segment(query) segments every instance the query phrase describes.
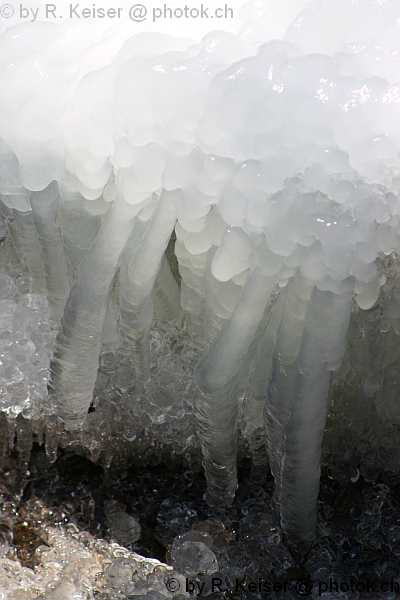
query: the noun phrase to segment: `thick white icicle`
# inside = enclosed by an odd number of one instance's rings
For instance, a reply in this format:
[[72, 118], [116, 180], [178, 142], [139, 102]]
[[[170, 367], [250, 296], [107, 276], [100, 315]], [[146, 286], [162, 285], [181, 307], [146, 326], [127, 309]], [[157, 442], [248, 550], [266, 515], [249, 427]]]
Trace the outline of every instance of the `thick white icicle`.
[[66, 428], [72, 429], [80, 426], [85, 420], [91, 401], [97, 374], [103, 327], [105, 317], [119, 258], [130, 235], [140, 206], [127, 203], [122, 196], [118, 196], [106, 218], [93, 245], [79, 266], [75, 283], [68, 298], [53, 352], [49, 385], [49, 392], [56, 414], [64, 420]]
[[265, 277], [259, 268], [255, 268], [247, 283], [231, 317], [225, 324], [200, 361], [195, 372], [195, 379], [198, 389], [195, 408], [199, 435], [203, 453], [205, 473], [207, 481], [207, 502], [211, 505], [228, 505], [232, 502], [237, 485], [236, 461], [237, 445], [237, 421], [238, 415], [237, 376], [241, 361], [256, 332], [276, 282], [276, 277]]
[[283, 431], [288, 418], [288, 414], [294, 383], [298, 374], [297, 360], [302, 340], [304, 325], [307, 309], [313, 288], [313, 283], [303, 278], [299, 272], [288, 284], [285, 305], [278, 333], [276, 346], [272, 361], [270, 378], [267, 390], [267, 398], [265, 408], [265, 421], [268, 452], [272, 474], [274, 475], [275, 484], [274, 502], [278, 508], [280, 503], [281, 482], [282, 446]]
[[[177, 214], [177, 192], [170, 192], [163, 190], [161, 194], [154, 214], [140, 244], [129, 263], [121, 268], [119, 293], [120, 297], [120, 316], [122, 329], [132, 343], [133, 349], [134, 365], [137, 385], [142, 386], [150, 378], [150, 362], [149, 333], [154, 315], [154, 307], [151, 294], [163, 257], [176, 222]], [[129, 261], [129, 256], [124, 258]]]
[[329, 397], [331, 374], [339, 368], [346, 348], [346, 339], [351, 311], [351, 293], [337, 295], [329, 291], [321, 291], [315, 288], [313, 292], [307, 314], [297, 364], [299, 369], [294, 381], [287, 421], [284, 428], [282, 447], [283, 453], [281, 469], [281, 492], [280, 503], [282, 527], [291, 539], [298, 542], [311, 542], [315, 534], [316, 526], [316, 510], [319, 486], [321, 450], [321, 446], [329, 403]]
[[44, 190], [40, 192], [33, 192], [31, 195], [31, 202], [41, 249], [42, 260], [45, 279], [46, 293], [53, 318], [58, 322], [61, 318], [67, 298], [70, 290], [68, 276], [68, 269], [60, 229], [57, 224], [57, 218], [59, 201], [58, 188], [57, 183], [54, 182]]

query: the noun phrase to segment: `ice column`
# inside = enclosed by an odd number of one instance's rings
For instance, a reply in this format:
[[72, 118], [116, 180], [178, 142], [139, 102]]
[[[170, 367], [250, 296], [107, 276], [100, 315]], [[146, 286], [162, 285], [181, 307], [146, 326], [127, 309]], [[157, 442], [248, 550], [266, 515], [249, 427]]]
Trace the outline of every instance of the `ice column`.
[[273, 356], [286, 298], [288, 285], [279, 293], [263, 332], [260, 344], [251, 375], [250, 385], [246, 395], [245, 412], [246, 427], [245, 436], [249, 443], [252, 454], [253, 472], [256, 468], [259, 477], [265, 478], [268, 461], [264, 428], [263, 424], [267, 390], [271, 372]]
[[314, 538], [316, 527], [316, 508], [319, 488], [320, 470], [321, 446], [329, 403], [331, 373], [339, 368], [346, 348], [346, 339], [350, 316], [352, 299], [350, 293], [340, 295], [314, 288], [307, 314], [297, 362], [298, 371], [295, 377], [282, 440], [281, 487], [280, 504], [281, 520], [284, 531], [293, 539], [308, 543]]
[[148, 336], [154, 315], [154, 307], [151, 293], [167, 246], [177, 219], [176, 205], [179, 194], [163, 190], [161, 194], [154, 214], [139, 246], [136, 250], [132, 259], [124, 258], [130, 263], [122, 265], [120, 281], [120, 315], [122, 328], [132, 345], [137, 386], [142, 386], [150, 377], [150, 352]]
[[43, 293], [45, 288], [44, 281], [44, 274], [42, 266], [41, 250], [37, 233], [33, 211], [24, 212], [14, 209], [14, 214], [16, 227], [23, 254], [33, 281], [33, 288], [35, 292]]
[[70, 292], [68, 277], [68, 271], [60, 229], [57, 224], [57, 219], [59, 202], [58, 187], [56, 182], [54, 182], [44, 190], [40, 192], [33, 192], [31, 195], [31, 202], [40, 243], [45, 282], [47, 297], [53, 318], [58, 322], [61, 318], [67, 298]]
[[119, 258], [132, 231], [137, 213], [141, 205], [128, 204], [122, 196], [118, 195], [99, 232], [94, 243], [79, 266], [75, 282], [67, 302], [58, 335], [53, 350], [50, 379], [48, 388], [56, 414], [64, 420], [67, 430], [79, 427], [85, 420], [92, 398], [98, 368], [103, 326]]
[[381, 332], [381, 321], [382, 307], [379, 301], [369, 310], [361, 309], [365, 334], [365, 345], [363, 389], [367, 397], [372, 397], [381, 387], [383, 378], [382, 365]]
[[207, 252], [194, 255], [187, 250], [183, 240], [187, 234], [178, 222], [176, 229], [177, 240], [175, 246], [175, 252], [178, 260], [179, 268], [179, 272], [182, 278], [181, 285], [181, 296], [180, 300], [182, 308], [187, 312], [189, 319], [191, 325], [198, 335], [202, 337], [204, 329], [205, 295], [204, 284], [204, 279], [206, 268], [207, 256]]
[[276, 277], [266, 277], [258, 266], [252, 273], [232, 314], [201, 359], [195, 371], [195, 379], [198, 389], [195, 408], [207, 482], [207, 502], [211, 505], [228, 505], [232, 502], [237, 485], [236, 461], [237, 445], [237, 422], [238, 414], [237, 391], [237, 377], [241, 362], [256, 332], [276, 282]]
[[2, 204], [0, 200], [0, 243], [6, 239], [8, 231], [8, 227], [6, 218], [1, 210]]
[[270, 465], [275, 481], [275, 488], [274, 499], [275, 503], [279, 508], [281, 489], [282, 441], [283, 431], [288, 419], [288, 414], [294, 383], [299, 372], [298, 369], [297, 360], [302, 340], [305, 319], [309, 301], [313, 288], [313, 283], [303, 278], [299, 272], [291, 279], [287, 287], [285, 303], [283, 314], [278, 331], [277, 340], [272, 362], [265, 409], [266, 433]]
[[169, 321], [177, 319], [182, 313], [182, 308], [180, 302], [180, 288], [172, 272], [166, 256], [162, 258], [160, 269], [155, 282], [153, 290], [153, 299], [156, 311], [160, 319]]
[[88, 210], [88, 203], [95, 204], [95, 201], [85, 201], [81, 196], [76, 200], [70, 200], [60, 199], [58, 222], [61, 228], [68, 267], [69, 280], [71, 285], [74, 283], [77, 269], [94, 241], [101, 225], [101, 220], [99, 216], [93, 212]]
[[22, 260], [22, 250], [16, 227], [13, 209], [8, 207], [2, 201], [0, 206], [1, 210], [1, 213], [11, 238], [14, 249], [18, 257]]
[[222, 282], [218, 280], [213, 276], [211, 266], [215, 255], [213, 251], [209, 251], [208, 264], [205, 276], [205, 288], [206, 308], [204, 322], [204, 335], [207, 346], [211, 343], [220, 331], [225, 323], [230, 317], [243, 290], [243, 286], [235, 284], [232, 279]]

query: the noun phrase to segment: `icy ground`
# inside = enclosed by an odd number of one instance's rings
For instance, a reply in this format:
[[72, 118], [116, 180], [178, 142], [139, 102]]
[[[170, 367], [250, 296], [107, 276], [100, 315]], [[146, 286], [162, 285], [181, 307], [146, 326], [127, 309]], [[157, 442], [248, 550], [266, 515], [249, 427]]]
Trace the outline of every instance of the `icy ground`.
[[[85, 600], [93, 598], [104, 600], [163, 600], [167, 598], [184, 599], [186, 586], [203, 586], [201, 597], [213, 600], [258, 598], [278, 600], [321, 597], [331, 600], [352, 600], [368, 598], [393, 600], [400, 597], [394, 593], [319, 593], [319, 587], [332, 581], [345, 588], [346, 582], [365, 590], [368, 581], [377, 588], [389, 581], [400, 585], [400, 520], [399, 481], [383, 474], [372, 484], [361, 478], [342, 486], [323, 473], [318, 513], [318, 536], [308, 553], [302, 556], [288, 546], [275, 515], [268, 507], [274, 489], [271, 477], [262, 485], [249, 476], [248, 463], [243, 462], [239, 471], [240, 492], [233, 506], [225, 511], [214, 511], [201, 499], [206, 487], [204, 477], [176, 464], [145, 468], [121, 467], [105, 474], [101, 468], [71, 453], [62, 452], [51, 467], [43, 449], [35, 445], [27, 474], [18, 473], [15, 457], [6, 457], [0, 481], [1, 523], [0, 591], [2, 600]], [[248, 590], [249, 584], [260, 581], [287, 587], [286, 592], [257, 593]], [[225, 592], [211, 593], [213, 579], [221, 579]], [[121, 519], [135, 523], [135, 527], [120, 529]], [[167, 582], [173, 580], [175, 595], [168, 593]], [[133, 539], [120, 539], [130, 531]], [[304, 588], [312, 581], [312, 590]], [[236, 592], [237, 579], [241, 582]], [[149, 557], [157, 557], [161, 563]]]

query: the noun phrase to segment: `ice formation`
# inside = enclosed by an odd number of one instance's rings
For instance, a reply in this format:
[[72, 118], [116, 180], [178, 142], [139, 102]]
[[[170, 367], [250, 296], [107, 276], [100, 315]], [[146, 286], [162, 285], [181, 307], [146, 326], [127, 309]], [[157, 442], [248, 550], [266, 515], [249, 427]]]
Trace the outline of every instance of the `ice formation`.
[[[71, 523], [54, 523], [53, 511], [46, 509], [39, 501], [32, 501], [26, 507], [29, 520], [25, 520], [20, 526], [25, 532], [26, 537], [37, 536], [34, 553], [34, 569], [20, 563], [17, 559], [15, 549], [8, 543], [1, 543], [0, 584], [0, 595], [3, 600], [29, 600], [36, 597], [45, 600], [83, 600], [100, 596], [112, 600], [129, 597], [144, 597], [155, 600], [172, 599], [174, 595], [165, 584], [170, 578], [181, 582], [182, 576], [167, 565], [153, 559], [147, 559], [113, 542], [108, 543], [94, 538], [87, 532], [80, 531]], [[15, 522], [15, 506], [9, 497], [6, 501], [2, 499], [2, 522]], [[182, 584], [181, 598], [189, 597]]]
[[[1, 342], [2, 430], [16, 440], [23, 465], [28, 459], [33, 436], [46, 437], [47, 454], [55, 456], [58, 444], [80, 448], [109, 465], [114, 453], [136, 452], [140, 461], [171, 453], [196, 461], [196, 429], [208, 485], [207, 500], [210, 505], [230, 505], [237, 487], [236, 461], [239, 443], [249, 446], [258, 473], [270, 466], [276, 482], [274, 501], [284, 532], [294, 541], [309, 543], [315, 534], [322, 440], [332, 397], [345, 396], [352, 415], [352, 402], [362, 404], [388, 428], [400, 420], [393, 384], [398, 381], [398, 305], [400, 90], [399, 15], [396, 0], [325, 0], [309, 3], [291, 0], [278, 3], [248, 2], [235, 31], [213, 31], [197, 41], [144, 30], [134, 35], [125, 22], [105, 31], [89, 22], [23, 22], [4, 29], [0, 39], [0, 146], [1, 238], [9, 237], [3, 246], [1, 281]], [[352, 427], [338, 416], [330, 447]]]

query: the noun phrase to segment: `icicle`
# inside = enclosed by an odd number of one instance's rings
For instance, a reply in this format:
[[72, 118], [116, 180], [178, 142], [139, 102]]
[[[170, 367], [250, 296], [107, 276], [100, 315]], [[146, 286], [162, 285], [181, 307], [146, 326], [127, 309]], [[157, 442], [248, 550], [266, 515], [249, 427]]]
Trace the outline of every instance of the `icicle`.
[[117, 349], [121, 347], [121, 338], [118, 320], [119, 313], [115, 301], [115, 286], [110, 298], [107, 309], [102, 333], [101, 346], [101, 352], [99, 365], [103, 374], [108, 374], [109, 377], [112, 377], [118, 367], [118, 362]]
[[232, 504], [237, 486], [237, 472], [236, 467], [238, 411], [236, 387], [236, 381], [234, 376], [224, 387], [213, 393], [204, 393], [198, 384], [196, 402], [196, 415], [199, 439], [201, 444], [207, 487], [206, 500], [209, 506], [228, 506]]
[[53, 182], [49, 187], [40, 192], [33, 192], [31, 195], [31, 202], [40, 243], [47, 296], [53, 319], [58, 323], [61, 318], [69, 292], [68, 270], [62, 241], [60, 228], [56, 224], [57, 219], [59, 199], [57, 182]]
[[363, 324], [365, 335], [364, 365], [363, 370], [364, 374], [363, 379], [363, 390], [367, 397], [371, 397], [378, 392], [382, 385], [383, 374], [382, 369], [381, 329], [381, 320], [382, 310], [381, 303], [378, 301], [371, 309], [367, 310], [360, 309], [363, 320]]
[[352, 308], [352, 312], [349, 324], [348, 335], [348, 345], [350, 362], [353, 370], [357, 373], [363, 373], [363, 359], [364, 333], [362, 325], [362, 318], [361, 311], [356, 302], [353, 302]]
[[314, 289], [307, 314], [297, 364], [299, 369], [294, 382], [287, 420], [283, 432], [281, 476], [281, 492], [280, 503], [282, 527], [291, 539], [301, 544], [309, 542], [314, 538], [316, 526], [316, 510], [319, 486], [321, 450], [321, 446], [329, 402], [329, 397], [331, 373], [339, 368], [346, 348], [346, 337], [351, 311], [351, 294], [337, 295], [331, 292]]
[[4, 412], [0, 412], [0, 466], [1, 468], [2, 461], [7, 449], [9, 442], [9, 430], [7, 421], [6, 416]]
[[44, 293], [44, 277], [40, 247], [34, 218], [33, 211], [27, 212], [22, 212], [14, 210], [15, 221], [20, 242], [23, 254], [27, 264], [28, 268], [33, 280], [33, 288], [35, 292]]
[[250, 386], [245, 404], [245, 419], [246, 423], [245, 436], [249, 443], [252, 455], [254, 465], [258, 467], [267, 469], [268, 460], [265, 442], [265, 433], [263, 424], [268, 385], [272, 366], [272, 362], [278, 334], [278, 330], [281, 322], [288, 286], [286, 286], [279, 294], [277, 299], [272, 309], [271, 315], [264, 332], [251, 376]]
[[13, 209], [9, 208], [1, 201], [1, 213], [4, 220], [7, 226], [12, 242], [15, 251], [19, 259], [22, 260], [23, 256], [21, 245], [16, 227]]
[[127, 203], [122, 196], [118, 196], [106, 218], [93, 245], [78, 268], [77, 276], [66, 305], [59, 332], [53, 350], [49, 387], [49, 392], [56, 414], [64, 420], [67, 430], [79, 427], [84, 421], [91, 402], [97, 374], [103, 326], [105, 317], [119, 258], [130, 235], [140, 206]]
[[216, 249], [215, 247], [208, 252], [207, 261], [207, 267], [205, 277], [205, 288], [206, 308], [204, 322], [204, 336], [207, 346], [211, 344], [231, 315], [243, 290], [243, 285], [237, 285], [231, 280], [224, 282], [218, 281], [212, 273], [211, 268]]
[[58, 454], [58, 447], [60, 436], [62, 432], [62, 425], [57, 417], [53, 415], [47, 415], [46, 419], [45, 432], [45, 449], [46, 455], [50, 462], [53, 463], [56, 461]]
[[[172, 232], [175, 226], [177, 216], [176, 209], [177, 193], [162, 190], [155, 213], [143, 238], [132, 259], [126, 264], [121, 267], [119, 292], [120, 296], [120, 310], [121, 324], [124, 332], [132, 343], [133, 349], [134, 365], [137, 385], [141, 386], [150, 378], [150, 350], [148, 337], [154, 314], [154, 308], [151, 294], [163, 256]], [[124, 262], [129, 259], [125, 256]]]
[[179, 318], [182, 313], [182, 308], [180, 304], [180, 288], [173, 275], [165, 254], [162, 260], [160, 269], [155, 282], [152, 295], [157, 315], [162, 320], [171, 321]]
[[207, 502], [211, 505], [228, 505], [232, 502], [237, 485], [236, 465], [238, 404], [237, 399], [237, 376], [241, 361], [256, 332], [276, 282], [276, 277], [265, 277], [257, 267], [251, 275], [231, 316], [199, 362], [195, 372], [195, 379], [198, 389], [195, 407], [199, 435], [203, 453], [205, 473], [207, 480]]
[[208, 252], [192, 255], [185, 247], [182, 236], [186, 233], [178, 223], [176, 230], [175, 254], [178, 260], [179, 272], [182, 279], [181, 284], [181, 305], [188, 315], [188, 319], [191, 327], [200, 337], [203, 337], [204, 329], [205, 297], [205, 276]]
[[298, 272], [296, 277], [291, 280], [287, 287], [286, 298], [271, 367], [271, 374], [267, 390], [267, 399], [265, 409], [265, 421], [268, 451], [271, 469], [275, 482], [274, 502], [278, 508], [280, 503], [281, 482], [282, 446], [283, 431], [288, 418], [288, 414], [294, 383], [298, 373], [297, 359], [301, 344], [306, 314], [314, 283], [304, 279]]
[[75, 280], [76, 272], [79, 265], [82, 261], [95, 239], [101, 225], [101, 220], [99, 216], [92, 211], [88, 211], [88, 202], [82, 198], [72, 201], [60, 200], [58, 215], [58, 224], [61, 228], [63, 241], [68, 267], [68, 274], [71, 287]]
[[14, 416], [12, 417], [9, 416], [7, 419], [8, 439], [8, 446], [10, 451], [14, 450], [15, 439], [16, 423], [16, 419]]
[[33, 435], [30, 421], [19, 415], [16, 420], [16, 448], [18, 455], [18, 461], [19, 467], [22, 471], [26, 471], [29, 465], [31, 452], [33, 445]]
[[[255, 335], [244, 356], [240, 366], [238, 377], [238, 393], [243, 399], [247, 396], [249, 388], [251, 375], [256, 360], [267, 322], [268, 322], [269, 316], [268, 304]], [[262, 421], [258, 422], [262, 424]]]
[[1, 243], [6, 239], [8, 232], [9, 228], [8, 227], [7, 220], [1, 209], [2, 209], [2, 203], [0, 199], [0, 243]]
[[280, 293], [273, 308], [271, 316], [265, 330], [251, 377], [251, 381], [249, 393], [249, 399], [246, 405], [246, 414], [245, 416], [248, 428], [245, 432], [250, 432], [251, 429], [259, 427], [264, 417], [264, 410], [266, 401], [268, 384], [270, 377], [273, 357], [277, 340], [278, 332], [282, 317], [288, 286], [286, 286]]

